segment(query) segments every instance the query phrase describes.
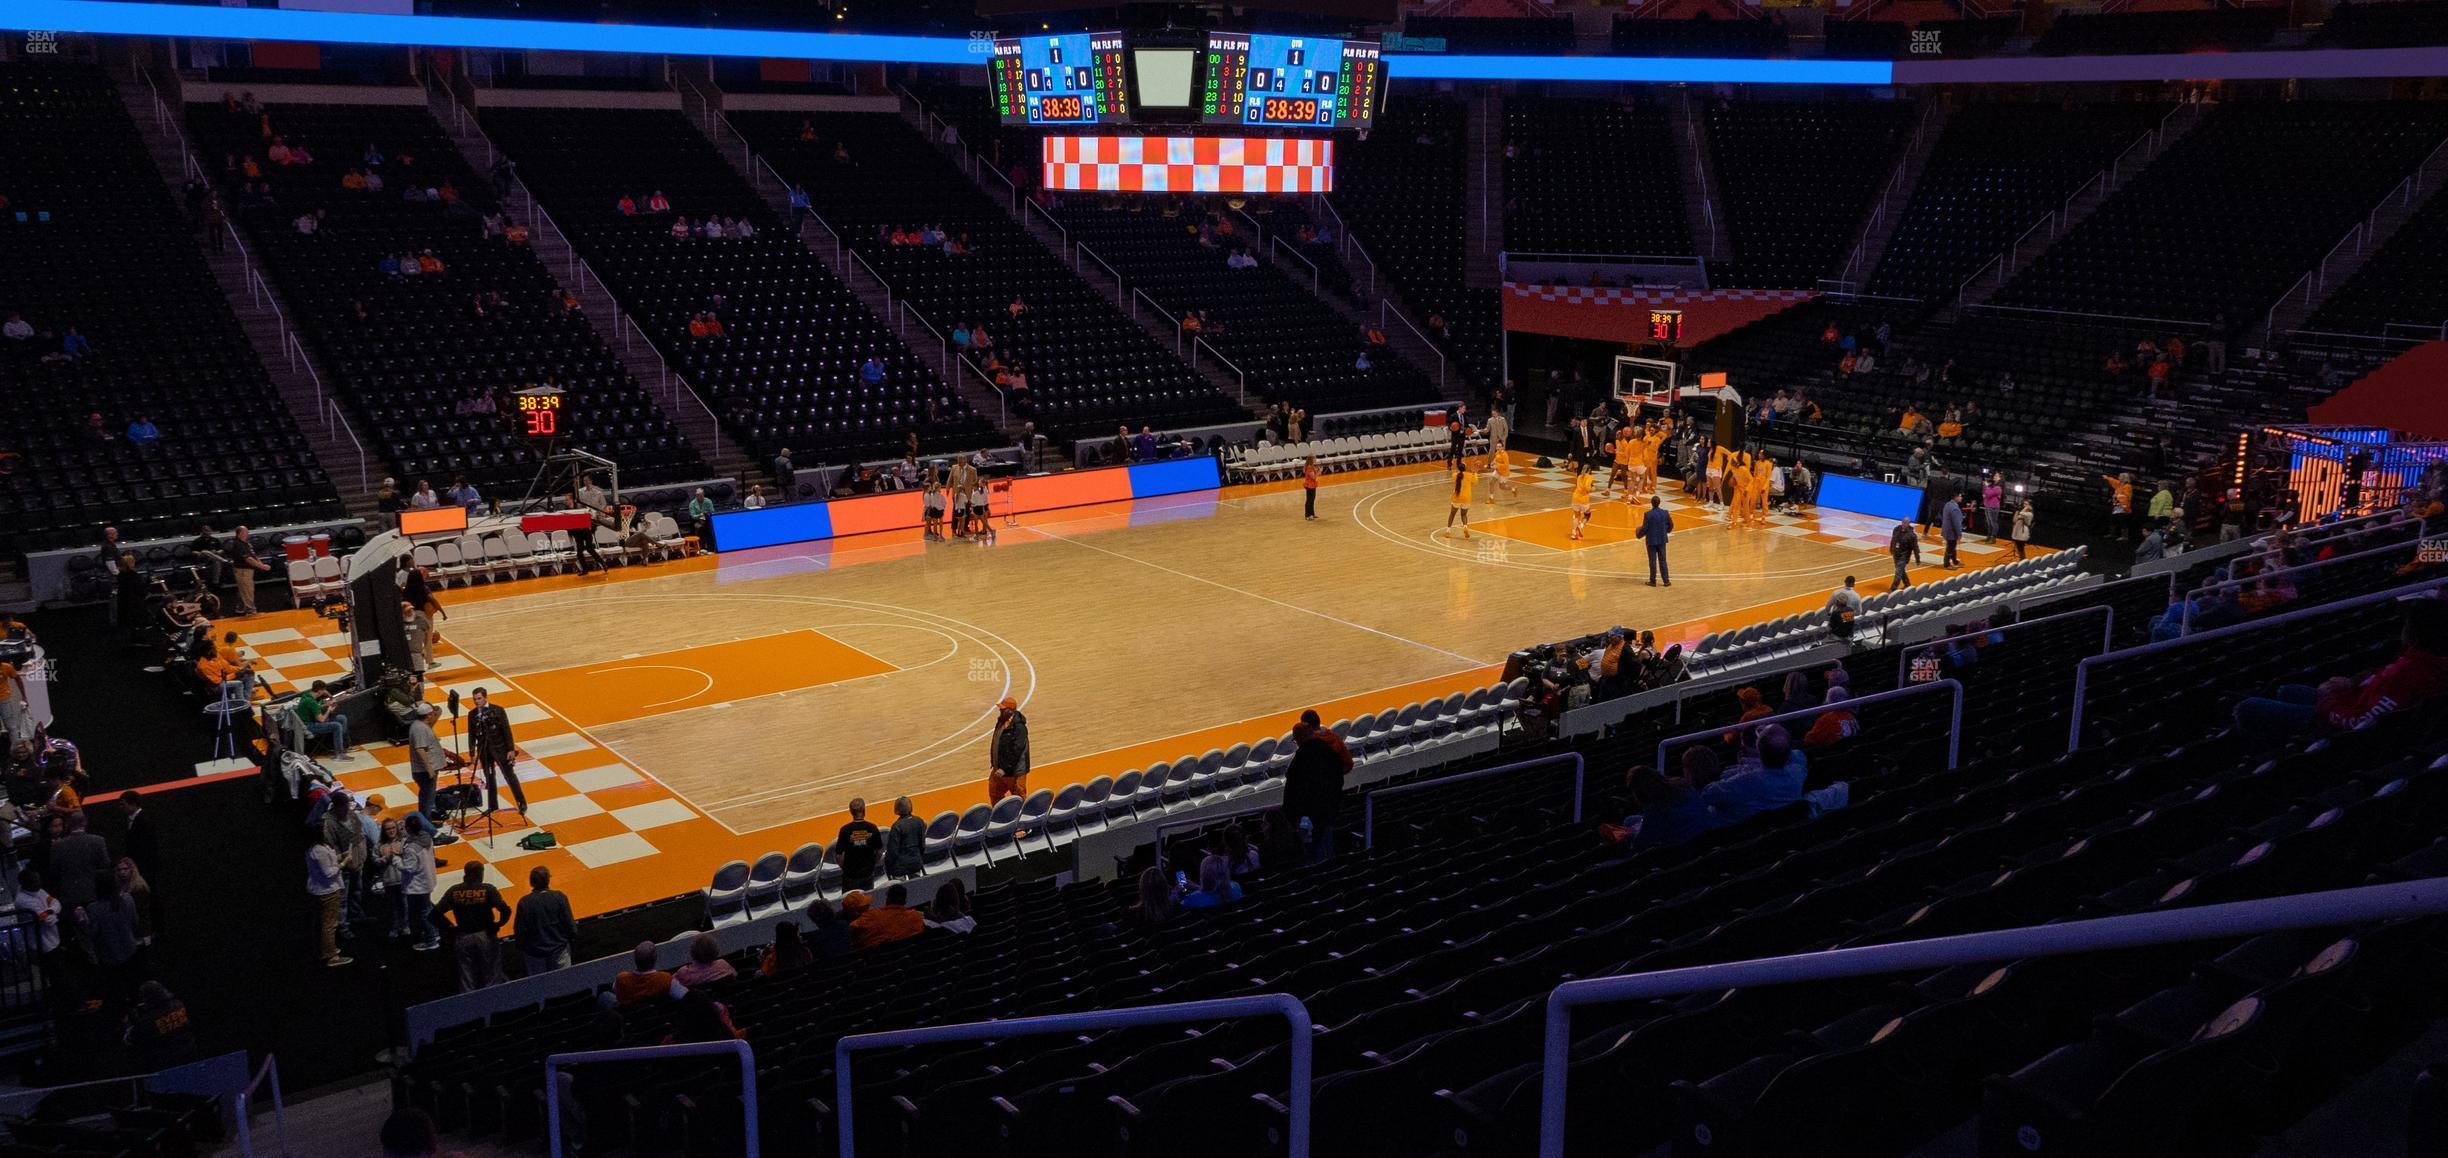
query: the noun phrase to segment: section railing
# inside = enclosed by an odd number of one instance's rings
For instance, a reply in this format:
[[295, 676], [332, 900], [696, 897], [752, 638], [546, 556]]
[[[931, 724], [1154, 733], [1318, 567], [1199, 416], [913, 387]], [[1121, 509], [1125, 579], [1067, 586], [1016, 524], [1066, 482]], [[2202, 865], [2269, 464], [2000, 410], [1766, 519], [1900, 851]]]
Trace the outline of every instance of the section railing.
[[1443, 350], [1423, 332], [1401, 313], [1390, 309], [1388, 303], [1382, 300], [1379, 304], [1380, 326], [1381, 331], [1389, 318], [1400, 323], [1416, 337], [1426, 349], [1435, 354], [1437, 361], [1437, 383], [1441, 393], [1445, 387], [1447, 375], [1447, 359]]
[[1176, 355], [1181, 355], [1185, 332], [1181, 320], [1165, 309], [1143, 290], [1133, 289], [1131, 298], [1132, 316], [1136, 319], [1139, 302], [1144, 298], [1149, 308], [1173, 324], [1176, 338]]
[[563, 1100], [560, 1092], [559, 1073], [562, 1068], [593, 1064], [650, 1061], [697, 1056], [731, 1056], [738, 1061], [743, 1126], [741, 1155], [745, 1158], [760, 1158], [760, 1141], [757, 1073], [753, 1048], [745, 1040], [729, 1040], [550, 1054], [546, 1060], [542, 1100], [546, 1103], [548, 1153], [554, 1158], [564, 1155]]
[[1027, 211], [1032, 212], [1043, 219], [1059, 236], [1057, 247], [1057, 256], [1067, 264], [1076, 267], [1076, 261], [1072, 256], [1072, 243], [1068, 229], [1056, 219], [1042, 206], [1033, 200], [1026, 202]]
[[[1963, 689], [1960, 681], [1943, 679], [1842, 700], [1842, 710], [1852, 713], [1865, 706], [1944, 691], [1951, 699], [1951, 715], [1948, 727], [1948, 748], [1945, 766], [1950, 771], [1958, 766], [1962, 734]], [[1667, 761], [1668, 750], [1673, 747], [1719, 739], [1729, 731], [1746, 731], [1772, 724], [1817, 717], [1830, 709], [1825, 704], [1776, 713], [1746, 721], [1735, 727], [1721, 726], [1664, 738], [1657, 743], [1655, 768], [1661, 772], [1672, 767]]]
[[2306, 563], [2265, 571], [2243, 578], [2199, 586], [2186, 595], [2179, 614], [2179, 625], [2189, 631], [2192, 617], [2200, 597], [2218, 593], [2235, 595], [2277, 579], [2309, 575], [2327, 568], [2350, 563], [2376, 561], [2393, 554], [2413, 555], [2427, 526], [2419, 521], [2413, 524], [2414, 534], [2406, 539]]
[[[853, 1035], [840, 1039], [835, 1048], [837, 1148], [833, 1158], [856, 1158], [854, 1054], [865, 1051], [961, 1042], [994, 1040], [1153, 1025], [1196, 1023], [1251, 1017], [1283, 1017], [1289, 1028], [1289, 1087], [1286, 1111], [1286, 1158], [1309, 1158], [1314, 1023], [1303, 1004], [1289, 995], [1274, 993], [1249, 996], [914, 1028]], [[743, 1079], [753, 1089], [753, 1074]]]
[[234, 1108], [239, 1156], [243, 1158], [254, 1158], [253, 1109], [259, 1090], [268, 1092], [273, 1112], [275, 1146], [280, 1154], [289, 1153], [285, 1114], [285, 1102], [280, 1079], [276, 1055], [267, 1054], [255, 1071], [246, 1088], [237, 1095]]
[[[2038, 625], [2067, 620], [2097, 613], [2103, 616], [2101, 642], [2098, 654], [2107, 652], [2113, 646], [2114, 610], [2110, 605], [2102, 604], [1986, 628], [1977, 635], [2005, 635]], [[1948, 637], [1906, 646], [1899, 650], [1896, 684], [1900, 687], [1909, 683], [1911, 661], [1914, 656], [1946, 645], [1959, 637]]]
[[2399, 600], [2423, 591], [2436, 592], [2448, 587], [2448, 579], [2435, 579], [2296, 610], [2106, 653], [2081, 660], [2077, 665], [2067, 747], [2069, 754], [2081, 746], [2091, 674], [2096, 667], [2153, 651], [2183, 649], [2368, 605]]
[[1538, 1158], [1562, 1158], [1566, 1151], [1566, 1114], [1574, 1010], [1583, 1006], [1623, 1004], [1719, 990], [1793, 984], [2196, 941], [2237, 940], [2287, 930], [2329, 928], [2448, 913], [2448, 878], [2432, 878], [2188, 908], [2104, 917], [1887, 944], [1853, 947], [1567, 982], [1551, 991], [1545, 1011]]
[[1295, 250], [1285, 250], [1280, 234], [1271, 240], [1270, 251], [1278, 262], [1287, 254], [1309, 268], [1312, 275], [1312, 294], [1319, 293], [1322, 282], [1319, 267], [1312, 261]]
[[334, 399], [325, 403], [323, 408], [326, 419], [327, 432], [335, 428], [340, 434], [345, 435], [356, 457], [360, 479], [360, 493], [370, 489], [370, 466], [367, 454], [344, 415], [340, 412], [338, 400]]
[[1438, 787], [1570, 762], [1573, 767], [1574, 790], [1571, 820], [1576, 824], [1581, 823], [1586, 789], [1586, 763], [1582, 752], [1568, 752], [1429, 779], [1408, 782], [1369, 790], [1363, 796], [1363, 847], [1374, 849], [1374, 823], [1379, 797], [1401, 795]]
[[1203, 349], [1220, 364], [1234, 373], [1238, 383], [1240, 400], [1246, 404], [1248, 387], [1246, 375], [1239, 367], [1227, 359], [1202, 337], [1191, 340], [1193, 357], [1199, 349]]
[[900, 328], [905, 329], [907, 321], [914, 318], [920, 326], [936, 338], [939, 344], [939, 369], [947, 381], [954, 377], [950, 359], [950, 346], [947, 336], [904, 298], [899, 305], [904, 325]]

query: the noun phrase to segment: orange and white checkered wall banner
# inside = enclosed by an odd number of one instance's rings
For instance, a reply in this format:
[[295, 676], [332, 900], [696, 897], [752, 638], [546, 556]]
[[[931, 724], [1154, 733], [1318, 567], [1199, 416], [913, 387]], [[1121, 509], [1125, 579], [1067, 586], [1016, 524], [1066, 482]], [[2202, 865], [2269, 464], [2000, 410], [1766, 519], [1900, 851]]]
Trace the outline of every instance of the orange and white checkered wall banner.
[[1043, 180], [1048, 189], [1080, 191], [1294, 193], [1332, 190], [1334, 142], [1325, 139], [1297, 138], [1048, 135], [1043, 140]]

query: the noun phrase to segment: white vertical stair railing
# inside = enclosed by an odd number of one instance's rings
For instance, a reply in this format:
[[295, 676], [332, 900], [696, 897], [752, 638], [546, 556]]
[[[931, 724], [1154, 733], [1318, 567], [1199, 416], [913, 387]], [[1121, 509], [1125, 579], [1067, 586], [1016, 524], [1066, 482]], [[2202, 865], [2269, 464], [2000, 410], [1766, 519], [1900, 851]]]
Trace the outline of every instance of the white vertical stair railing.
[[558, 1072], [564, 1067], [602, 1063], [663, 1060], [682, 1057], [728, 1055], [736, 1058], [740, 1069], [740, 1094], [744, 1121], [742, 1158], [760, 1158], [757, 1078], [753, 1048], [745, 1040], [731, 1040], [552, 1054], [547, 1057], [543, 1098], [546, 1104], [548, 1153], [554, 1158], [563, 1156], [562, 1100], [559, 1094]]

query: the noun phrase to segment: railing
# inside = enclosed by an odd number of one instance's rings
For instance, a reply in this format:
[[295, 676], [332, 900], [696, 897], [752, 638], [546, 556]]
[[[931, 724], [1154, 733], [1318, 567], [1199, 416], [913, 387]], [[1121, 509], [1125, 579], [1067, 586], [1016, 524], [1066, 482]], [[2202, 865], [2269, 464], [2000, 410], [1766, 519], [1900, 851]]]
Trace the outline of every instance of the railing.
[[1866, 254], [1871, 238], [1893, 209], [1892, 202], [1902, 189], [1903, 180], [1935, 114], [1937, 105], [1932, 102], [1925, 104], [1908, 144], [1886, 184], [1882, 189], [1862, 227], [1861, 236], [1840, 273], [1839, 280], [1851, 278], [1857, 265]]
[[[2113, 647], [2114, 613], [2112, 606], [2101, 604], [1998, 626], [1992, 626], [1972, 635], [2004, 634], [2029, 627], [2097, 613], [2104, 615], [2100, 652], [2104, 653]], [[1896, 682], [1899, 687], [1905, 686], [1908, 678], [1910, 659], [1915, 654], [1943, 646], [1963, 636], [1952, 636], [1905, 646], [1899, 652]]]
[[237, 1095], [234, 1108], [239, 1155], [243, 1158], [253, 1158], [252, 1108], [258, 1089], [268, 1085], [273, 1112], [276, 1145], [280, 1153], [285, 1154], [289, 1151], [286, 1131], [285, 1102], [280, 1080], [276, 1055], [267, 1054], [255, 1071], [246, 1088]]
[[1313, 1022], [1303, 1004], [1282, 993], [926, 1027], [854, 1035], [840, 1039], [835, 1048], [837, 1147], [834, 1158], [855, 1158], [853, 1053], [864, 1051], [944, 1043], [1008, 1039], [1076, 1031], [1201, 1022], [1259, 1016], [1281, 1016], [1289, 1026], [1289, 1094], [1286, 1112], [1287, 1158], [1309, 1158]]
[[314, 385], [318, 410], [325, 404], [327, 394], [319, 373], [294, 332], [284, 331], [282, 341], [293, 371], [302, 363]]
[[1060, 239], [1057, 249], [1057, 256], [1063, 258], [1066, 263], [1076, 267], [1076, 261], [1070, 256], [1071, 241], [1068, 229], [1057, 220], [1042, 206], [1033, 200], [1025, 202], [1028, 211], [1033, 211], [1058, 233]]
[[2185, 594], [2179, 617], [2180, 626], [2189, 634], [2193, 612], [2199, 597], [2224, 592], [2230, 594], [2243, 591], [2280, 577], [2303, 575], [2325, 568], [2357, 561], [2369, 561], [2391, 554], [2407, 554], [2410, 548], [2417, 548], [2427, 527], [2426, 523], [2418, 521], [2414, 525], [2415, 535], [2407, 539], [2307, 563], [2260, 572], [2249, 577], [2202, 585]]
[[1380, 309], [1380, 329], [1384, 326], [1388, 317], [1400, 322], [1430, 351], [1436, 355], [1438, 367], [1437, 382], [1440, 392], [1446, 387], [1447, 357], [1439, 346], [1399, 312], [1390, 309], [1388, 303], [1381, 299], [1379, 303]]
[[1363, 847], [1374, 849], [1374, 822], [1378, 797], [1411, 793], [1437, 787], [1569, 762], [1574, 768], [1572, 823], [1579, 824], [1582, 819], [1585, 791], [1586, 762], [1582, 752], [1567, 752], [1558, 754], [1445, 776], [1376, 788], [1363, 793]]
[[[1290, 255], [1309, 268], [1312, 274], [1312, 294], [1320, 293], [1321, 279], [1319, 267], [1311, 260], [1295, 251], [1291, 251]], [[1285, 252], [1280, 234], [1272, 242], [1272, 252], [1279, 261]]]
[[891, 307], [894, 299], [891, 287], [855, 250], [850, 250], [849, 260], [865, 271], [882, 289], [885, 296], [887, 309]]
[[2067, 748], [2068, 754], [2080, 748], [2090, 675], [2094, 667], [2153, 650], [2176, 650], [2206, 642], [2229, 639], [2238, 635], [2371, 604], [2396, 601], [2419, 591], [2435, 591], [2448, 586], [2448, 579], [2435, 579], [2369, 594], [2298, 609], [2245, 622], [2106, 653], [2081, 660], [2077, 666]]
[[[1131, 315], [1136, 321], [1139, 300], [1144, 299], [1150, 308], [1173, 324], [1176, 336], [1176, 356], [1181, 354], [1185, 333], [1180, 319], [1164, 309], [1155, 299], [1144, 291], [1133, 289], [1131, 300]], [[1117, 288], [1120, 283], [1117, 276]]]
[[1950, 770], [1957, 768], [1962, 734], [1963, 689], [1960, 681], [1943, 679], [1842, 700], [1835, 709], [1824, 704], [1781, 712], [1729, 726], [1723, 725], [1661, 739], [1658, 744], [1654, 768], [1663, 774], [1672, 766], [1667, 763], [1667, 751], [1672, 747], [1720, 739], [1727, 731], [1745, 731], [1771, 724], [1816, 717], [1831, 710], [1853, 712], [1864, 706], [1945, 690], [1952, 701], [1951, 718], [1948, 728], [1948, 751], [1945, 767]]
[[360, 476], [360, 492], [369, 489], [370, 475], [368, 457], [336, 399], [324, 403], [322, 409], [326, 419], [327, 434], [336, 427], [338, 433], [346, 436], [357, 457]]
[[633, 340], [644, 342], [656, 360], [661, 373], [660, 387], [668, 393], [673, 376], [668, 362], [650, 337], [635, 320], [634, 315], [621, 318], [624, 352], [633, 348]]
[[1377, 264], [1367, 253], [1355, 237], [1346, 232], [1341, 235], [1344, 239], [1344, 256], [1348, 264], [1350, 258], [1356, 256], [1366, 268], [1366, 294], [1371, 297], [1377, 296]]
[[1219, 363], [1234, 373], [1238, 382], [1240, 400], [1246, 403], [1248, 385], [1245, 373], [1236, 365], [1227, 359], [1201, 336], [1192, 340], [1192, 354], [1194, 360], [1197, 351], [1203, 348]]
[[959, 365], [977, 377], [998, 398], [998, 425], [1008, 424], [1009, 398], [1005, 388], [998, 384], [974, 361], [965, 352], [957, 356]]
[[1013, 213], [1020, 213], [1021, 196], [1017, 187], [997, 166], [981, 163], [977, 167], [991, 174], [998, 180], [1002, 181], [1010, 191], [1010, 206]]
[[[1155, 867], [1162, 869], [1168, 865], [1164, 852], [1166, 839], [1171, 835], [1251, 817], [1259, 817], [1282, 810], [1280, 800], [1228, 812], [1221, 812], [1190, 818], [1162, 821], [1157, 824], [1151, 838]], [[1129, 862], [1128, 856], [1118, 856], [1117, 870], [1126, 868]]]
[[2006, 254], [2002, 253], [1977, 269], [1974, 273], [1959, 284], [1956, 300], [1958, 306], [1966, 305], [1966, 299], [1970, 288], [1992, 269], [2001, 267], [2006, 258]]
[[1102, 267], [1113, 280], [1118, 292], [1124, 287], [1124, 281], [1118, 269], [1093, 253], [1084, 242], [1075, 246], [1075, 252]]
[[1256, 244], [1262, 247], [1267, 244], [1267, 236], [1263, 224], [1245, 210], [1236, 208], [1232, 211], [1248, 223], [1253, 232], [1253, 239]]
[[2434, 878], [2162, 911], [2121, 915], [1880, 945], [1863, 946], [1566, 982], [1552, 991], [1547, 1004], [1542, 1052], [1541, 1103], [1538, 1155], [1542, 1158], [1564, 1158], [1573, 1010], [1588, 1005], [1637, 1002], [1701, 992], [1809, 982], [2203, 940], [2239, 939], [2286, 930], [2328, 928], [2448, 913], [2448, 879]]
[[948, 381], [952, 376], [949, 342], [943, 332], [931, 324], [922, 313], [913, 307], [905, 297], [899, 305], [905, 328], [906, 320], [914, 316], [919, 324], [939, 340], [939, 368]]
[[1336, 231], [1338, 242], [1338, 252], [1348, 259], [1348, 248], [1352, 241], [1350, 229], [1338, 211], [1332, 206], [1330, 197], [1323, 193], [1312, 193], [1311, 202], [1314, 209], [1322, 210]]
[[[2295, 544], [2302, 545], [2327, 542], [2347, 534], [2380, 529], [2397, 523], [2411, 521], [2417, 525], [2413, 541], [2419, 542], [2427, 533], [2427, 519], [2416, 519], [2400, 507], [2388, 510], [2321, 523], [2302, 528], [2296, 532]], [[2257, 566], [2268, 560], [2282, 558], [2284, 549], [2269, 546], [2265, 535], [2252, 540], [2239, 540], [2243, 545], [2229, 564], [2230, 568]], [[2198, 559], [2209, 548], [2189, 550], [2181, 555], [2170, 557], [2169, 561], [2180, 564]]]
[[2113, 322], [2123, 324], [2136, 323], [2153, 326], [2178, 327], [2194, 330], [2207, 330], [2210, 324], [2195, 320], [2129, 315], [1980, 303], [1971, 308], [1994, 312], [2041, 315]]
[[2051, 211], [2013, 240], [2005, 252], [2006, 266], [2000, 278], [2001, 282], [2012, 276], [2019, 268], [2018, 256], [2022, 247], [2032, 234], [2046, 227], [2052, 239], [2057, 235], [2059, 218], [2057, 212]]
[[[753, 1048], [745, 1040], [731, 1040], [550, 1054], [546, 1060], [542, 1097], [546, 1104], [548, 1153], [554, 1158], [563, 1156], [562, 1100], [558, 1078], [561, 1067], [613, 1062], [652, 1061], [682, 1057], [727, 1055], [737, 1059], [740, 1071], [740, 1096], [743, 1119], [743, 1158], [759, 1158], [760, 1148], [757, 1078]], [[846, 1106], [842, 1116], [847, 1123]]]

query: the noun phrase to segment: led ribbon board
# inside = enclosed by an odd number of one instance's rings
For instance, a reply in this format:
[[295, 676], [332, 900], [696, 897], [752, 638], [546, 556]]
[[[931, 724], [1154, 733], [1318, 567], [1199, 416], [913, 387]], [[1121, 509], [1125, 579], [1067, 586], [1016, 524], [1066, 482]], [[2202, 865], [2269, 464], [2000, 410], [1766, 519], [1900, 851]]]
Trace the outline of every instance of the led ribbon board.
[[1043, 139], [1043, 181], [1049, 189], [1082, 191], [1295, 193], [1332, 191], [1334, 143], [1324, 139], [1139, 136], [1049, 136]]

